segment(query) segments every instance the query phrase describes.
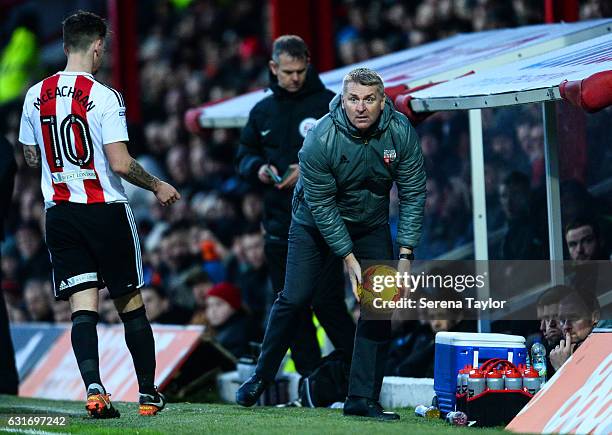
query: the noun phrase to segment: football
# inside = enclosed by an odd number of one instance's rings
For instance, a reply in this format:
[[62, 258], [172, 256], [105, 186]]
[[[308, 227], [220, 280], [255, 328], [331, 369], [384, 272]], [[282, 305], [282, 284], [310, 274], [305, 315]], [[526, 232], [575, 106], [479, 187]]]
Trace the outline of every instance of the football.
[[[395, 278], [398, 272], [395, 268], [387, 265], [374, 265], [369, 267], [363, 272], [362, 279], [362, 284], [358, 286], [358, 291], [361, 307], [371, 312], [384, 313], [393, 311], [393, 309], [381, 307], [383, 301], [398, 301], [400, 297], [400, 291], [396, 284]], [[392, 285], [384, 285], [384, 277], [390, 276], [394, 277]], [[383, 286], [379, 292], [374, 289], [379, 286]], [[374, 302], [378, 298], [382, 299], [380, 301]], [[378, 286], [374, 285], [378, 282]]]

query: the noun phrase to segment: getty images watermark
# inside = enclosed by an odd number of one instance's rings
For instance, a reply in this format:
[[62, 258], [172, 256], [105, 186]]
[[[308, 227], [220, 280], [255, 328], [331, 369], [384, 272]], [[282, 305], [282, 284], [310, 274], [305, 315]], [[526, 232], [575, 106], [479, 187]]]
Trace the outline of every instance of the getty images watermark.
[[[443, 261], [414, 261], [409, 271], [405, 271], [399, 261], [362, 261], [362, 283], [359, 287], [361, 312], [369, 319], [381, 319], [428, 320], [432, 319], [471, 320], [487, 318], [491, 320], [542, 320], [542, 297], [551, 287], [563, 284], [566, 288], [565, 293], [576, 291], [581, 294], [605, 295], [612, 286], [612, 261], [573, 262], [569, 261]], [[556, 274], [554, 281], [551, 274], [554, 270]], [[580, 311], [571, 315], [582, 315]]]
[[[416, 275], [408, 272], [396, 272], [392, 274], [372, 274], [372, 292], [382, 294], [387, 288], [407, 289], [411, 293], [415, 293], [419, 289], [450, 289], [462, 294], [465, 290], [485, 288], [487, 273], [472, 275], [432, 275], [422, 272]], [[484, 310], [491, 309], [503, 309], [507, 300], [495, 300], [489, 296], [488, 300], [479, 300], [475, 297], [467, 297], [455, 300], [432, 300], [425, 296], [417, 299], [406, 297], [388, 300], [380, 296], [372, 299], [372, 304], [375, 309], [389, 309], [406, 308], [413, 309], [417, 308], [430, 309], [440, 308], [445, 309], [463, 309], [463, 308]]]

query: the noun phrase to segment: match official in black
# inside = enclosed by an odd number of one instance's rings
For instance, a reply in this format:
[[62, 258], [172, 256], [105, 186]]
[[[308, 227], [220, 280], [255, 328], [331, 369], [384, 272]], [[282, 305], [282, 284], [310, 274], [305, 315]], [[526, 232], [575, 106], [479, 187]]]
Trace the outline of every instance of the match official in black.
[[[241, 134], [237, 163], [239, 174], [254, 184], [264, 184], [264, 207], [265, 251], [274, 290], [278, 293], [283, 289], [287, 258], [288, 235], [291, 218], [291, 203], [294, 187], [299, 175], [298, 154], [307, 132], [313, 127], [317, 119], [326, 114], [334, 93], [325, 88], [314, 68], [310, 64], [310, 54], [304, 41], [296, 35], [283, 35], [273, 42], [272, 58], [269, 62], [271, 95], [254, 106], [250, 113], [248, 122]], [[334, 346], [343, 349], [349, 360], [352, 353], [355, 327], [344, 300], [344, 285], [341, 259], [329, 254], [322, 265], [320, 290], [312, 302], [316, 314]], [[310, 306], [305, 306], [291, 324], [296, 333], [290, 345], [297, 372], [306, 377], [318, 366], [321, 356]]]
[[[308, 135], [299, 154], [300, 176], [294, 195], [285, 286], [272, 309], [255, 375], [242, 385], [236, 395], [237, 403], [246, 406], [253, 405], [273, 377], [295, 332], [293, 325], [300, 310], [309, 304], [317, 287], [322, 260], [331, 252], [344, 260], [355, 295], [358, 299], [357, 283], [361, 281], [360, 260], [391, 260], [394, 256], [389, 224], [389, 190], [396, 181], [400, 202], [400, 218], [396, 243], [400, 245], [398, 267], [400, 273], [409, 271], [414, 249], [420, 239], [426, 193], [422, 153], [416, 132], [405, 116], [395, 110], [391, 102], [385, 98], [383, 81], [375, 71], [359, 67], [344, 77], [342, 94], [335, 97], [330, 104], [330, 114], [320, 119]], [[360, 320], [357, 327], [350, 377], [348, 396], [344, 406], [344, 414], [391, 420], [400, 419], [398, 414], [383, 411], [379, 399], [391, 333], [390, 320]]]

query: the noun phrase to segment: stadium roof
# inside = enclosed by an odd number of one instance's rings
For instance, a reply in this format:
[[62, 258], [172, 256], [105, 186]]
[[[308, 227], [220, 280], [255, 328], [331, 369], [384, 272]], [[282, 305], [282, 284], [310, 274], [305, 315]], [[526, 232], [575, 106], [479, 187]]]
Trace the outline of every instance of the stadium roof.
[[[380, 73], [387, 87], [402, 85], [413, 87], [444, 80], [454, 79], [472, 72], [479, 72], [555, 50], [612, 32], [612, 20], [607, 19], [570, 23], [547, 24], [456, 35], [449, 38], [376, 58], [357, 64], [348, 66], [321, 74], [321, 78], [327, 87], [337, 93], [340, 89], [342, 78], [349, 71], [359, 65], [374, 69]], [[258, 90], [214, 104], [208, 104], [196, 109], [197, 123], [203, 128], [225, 127], [240, 127], [245, 124], [251, 109], [257, 102], [270, 94], [270, 90]]]
[[531, 58], [444, 83], [413, 93], [412, 107], [416, 112], [431, 111], [476, 109], [555, 100], [561, 99], [559, 85], [564, 80], [573, 81], [586, 79], [596, 73], [612, 69], [612, 33], [611, 33]]

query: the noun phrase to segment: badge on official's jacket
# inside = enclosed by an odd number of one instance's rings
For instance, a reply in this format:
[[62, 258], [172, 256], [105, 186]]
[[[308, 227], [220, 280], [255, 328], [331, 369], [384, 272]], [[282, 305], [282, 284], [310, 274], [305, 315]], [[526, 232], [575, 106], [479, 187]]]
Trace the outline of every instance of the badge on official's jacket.
[[317, 120], [315, 118], [311, 117], [307, 117], [300, 122], [299, 127], [299, 131], [301, 135], [301, 136], [305, 138], [307, 133], [315, 126]]

